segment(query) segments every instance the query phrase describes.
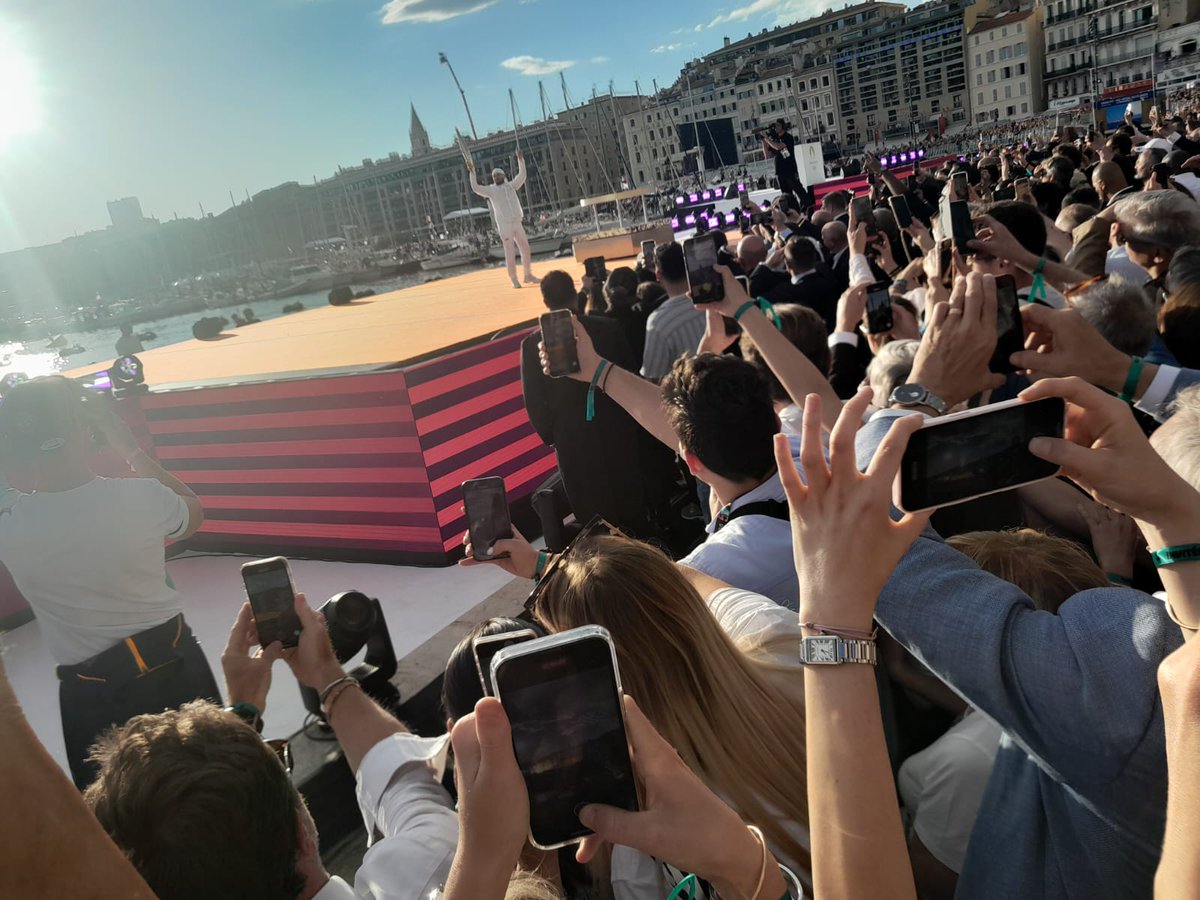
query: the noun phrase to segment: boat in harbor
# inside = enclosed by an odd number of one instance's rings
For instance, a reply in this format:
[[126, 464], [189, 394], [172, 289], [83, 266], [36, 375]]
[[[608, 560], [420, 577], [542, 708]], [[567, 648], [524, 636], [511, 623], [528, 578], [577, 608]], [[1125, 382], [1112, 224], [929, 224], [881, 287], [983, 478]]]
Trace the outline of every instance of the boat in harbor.
[[[536, 256], [556, 253], [570, 244], [570, 237], [560, 234], [555, 235], [533, 236], [529, 238], [531, 254]], [[496, 244], [489, 248], [487, 258], [492, 261], [505, 261], [505, 256], [502, 244]]]

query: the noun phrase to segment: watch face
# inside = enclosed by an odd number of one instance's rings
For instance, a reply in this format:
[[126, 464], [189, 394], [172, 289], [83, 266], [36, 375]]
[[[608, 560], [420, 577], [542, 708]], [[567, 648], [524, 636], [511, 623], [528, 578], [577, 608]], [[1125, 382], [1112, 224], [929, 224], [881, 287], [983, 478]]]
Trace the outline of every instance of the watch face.
[[903, 384], [895, 388], [891, 398], [893, 402], [902, 404], [907, 403], [914, 403], [924, 398], [926, 391], [920, 385], [914, 384]]
[[806, 641], [806, 653], [807, 661], [811, 663], [834, 663], [838, 661], [837, 645], [838, 637], [808, 637]]

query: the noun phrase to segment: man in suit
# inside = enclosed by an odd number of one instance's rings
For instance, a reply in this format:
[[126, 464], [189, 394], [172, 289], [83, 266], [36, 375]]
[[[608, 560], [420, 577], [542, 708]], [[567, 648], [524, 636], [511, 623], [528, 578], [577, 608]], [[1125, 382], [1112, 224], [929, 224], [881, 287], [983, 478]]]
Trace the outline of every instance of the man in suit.
[[840, 295], [833, 278], [823, 265], [819, 251], [813, 242], [806, 237], [796, 236], [789, 239], [785, 245], [783, 254], [789, 277], [765, 296], [773, 303], [796, 303], [810, 308], [820, 314], [830, 332], [834, 331], [838, 299]]
[[844, 190], [835, 190], [826, 195], [822, 202], [822, 209], [826, 211], [833, 217], [833, 221], [841, 222], [849, 226], [849, 211], [850, 193]]
[[749, 233], [739, 242], [737, 252], [738, 260], [743, 270], [748, 273], [749, 283], [748, 293], [753, 297], [768, 296], [779, 286], [787, 283], [788, 275], [785, 268], [774, 267], [767, 262], [775, 256], [772, 249], [761, 236]]
[[[587, 421], [588, 386], [567, 378], [550, 378], [544, 374], [537, 354], [541, 334], [537, 330], [524, 339], [521, 348], [521, 376], [524, 405], [530, 421], [543, 442], [554, 447], [565, 489], [575, 516], [582, 524], [599, 514], [628, 533], [643, 538], [656, 537], [653, 512], [662, 500], [656, 494], [669, 493], [673, 458], [620, 407], [599, 389], [593, 396], [594, 416]], [[579, 316], [579, 321], [602, 357], [621, 367], [636, 370], [634, 358], [619, 322], [601, 316]], [[542, 279], [540, 287], [548, 310], [567, 310], [578, 315], [578, 295], [573, 278], [565, 271], [552, 271]]]
[[829, 223], [822, 228], [821, 239], [825, 251], [827, 264], [832, 274], [834, 283], [839, 293], [845, 290], [849, 284], [849, 263], [848, 228], [845, 223], [836, 220]]

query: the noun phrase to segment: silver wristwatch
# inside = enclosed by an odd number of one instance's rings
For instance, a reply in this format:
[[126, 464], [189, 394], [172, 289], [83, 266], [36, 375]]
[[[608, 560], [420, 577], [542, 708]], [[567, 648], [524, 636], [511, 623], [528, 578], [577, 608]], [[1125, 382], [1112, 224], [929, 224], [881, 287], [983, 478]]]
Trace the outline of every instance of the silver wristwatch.
[[838, 665], [846, 663], [876, 664], [876, 646], [874, 641], [858, 639], [844, 638], [834, 635], [802, 636], [800, 644], [800, 662], [806, 665]]
[[923, 386], [915, 383], [898, 385], [892, 392], [889, 398], [890, 404], [906, 407], [925, 406], [930, 408], [940, 415], [945, 413], [947, 407], [946, 403]]

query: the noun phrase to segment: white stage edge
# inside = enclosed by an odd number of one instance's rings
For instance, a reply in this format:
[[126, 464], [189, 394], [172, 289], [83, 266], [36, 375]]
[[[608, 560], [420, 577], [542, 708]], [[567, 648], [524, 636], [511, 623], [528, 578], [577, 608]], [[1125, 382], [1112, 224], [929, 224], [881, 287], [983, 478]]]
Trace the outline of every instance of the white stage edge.
[[[380, 599], [398, 660], [405, 657], [513, 579], [496, 566], [417, 568], [370, 564], [293, 560], [291, 564], [297, 586], [315, 607], [340, 591], [355, 589]], [[225, 684], [219, 661], [233, 623], [245, 597], [239, 568], [249, 557], [221, 556], [196, 556], [169, 561], [168, 572], [183, 597], [186, 618], [201, 644], [224, 694]], [[54, 662], [44, 645], [36, 619], [0, 637], [0, 649], [7, 675], [35, 732], [59, 764], [66, 768]], [[306, 715], [295, 680], [283, 662], [275, 666], [265, 717], [264, 734], [269, 737], [287, 737], [300, 729]]]

